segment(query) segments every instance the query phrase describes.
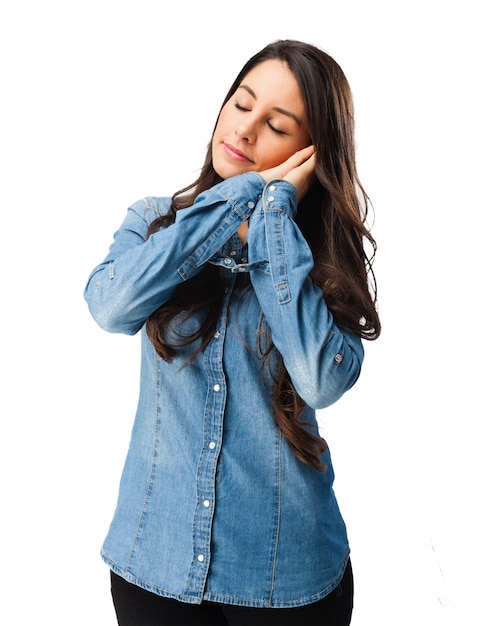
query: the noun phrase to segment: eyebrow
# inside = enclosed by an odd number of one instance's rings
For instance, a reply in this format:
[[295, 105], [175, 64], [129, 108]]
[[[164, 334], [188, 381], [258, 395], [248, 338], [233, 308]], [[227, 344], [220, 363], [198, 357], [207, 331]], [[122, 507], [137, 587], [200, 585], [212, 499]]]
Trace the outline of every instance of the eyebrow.
[[[287, 110], [280, 107], [273, 107], [273, 110], [277, 112], [287, 116], [293, 119], [299, 126], [303, 126], [301, 120], [293, 113]], [[248, 85], [242, 84], [238, 87], [245, 90], [257, 101], [257, 97], [254, 91]]]

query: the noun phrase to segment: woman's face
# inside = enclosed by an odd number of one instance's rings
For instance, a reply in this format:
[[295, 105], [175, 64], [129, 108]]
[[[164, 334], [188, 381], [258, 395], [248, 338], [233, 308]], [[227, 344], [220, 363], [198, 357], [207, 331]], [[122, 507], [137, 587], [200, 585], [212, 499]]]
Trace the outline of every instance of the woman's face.
[[297, 151], [311, 144], [307, 127], [304, 106], [297, 81], [287, 65], [279, 60], [266, 60], [255, 67], [245, 76], [240, 85], [221, 110], [212, 141], [212, 156], [214, 169], [223, 179], [250, 171], [263, 171], [278, 165]]

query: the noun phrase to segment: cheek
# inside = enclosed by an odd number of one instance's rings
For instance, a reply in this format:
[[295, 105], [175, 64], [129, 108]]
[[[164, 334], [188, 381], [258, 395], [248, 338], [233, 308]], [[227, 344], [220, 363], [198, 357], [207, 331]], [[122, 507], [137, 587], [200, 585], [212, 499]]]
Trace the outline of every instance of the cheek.
[[270, 146], [263, 151], [263, 157], [262, 159], [263, 169], [268, 169], [279, 165], [285, 161], [296, 152], [300, 149], [294, 145], [283, 146], [282, 144], [277, 146]]
[[228, 125], [230, 116], [230, 112], [226, 104], [221, 111], [215, 128], [215, 134], [222, 134]]

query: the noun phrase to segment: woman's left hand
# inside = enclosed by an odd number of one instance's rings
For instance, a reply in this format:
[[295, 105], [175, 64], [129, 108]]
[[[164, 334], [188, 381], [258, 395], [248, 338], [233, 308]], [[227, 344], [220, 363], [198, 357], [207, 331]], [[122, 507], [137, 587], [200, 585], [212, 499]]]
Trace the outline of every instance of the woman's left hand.
[[315, 180], [315, 171], [316, 161], [315, 148], [311, 145], [295, 153], [280, 165], [260, 173], [267, 183], [274, 178], [281, 178], [288, 181], [295, 186], [298, 197], [298, 202], [302, 199]]
[[[266, 182], [276, 178], [281, 178], [293, 184], [296, 189], [298, 198], [298, 202], [303, 198], [315, 180], [315, 170], [316, 162], [315, 147], [311, 145], [295, 153], [280, 165], [259, 173]], [[244, 221], [237, 231], [243, 244], [247, 242], [248, 221]]]
[[298, 166], [292, 169], [284, 176], [284, 180], [286, 180], [295, 186], [298, 197], [298, 202], [301, 201], [315, 180], [316, 155], [314, 151], [307, 159]]

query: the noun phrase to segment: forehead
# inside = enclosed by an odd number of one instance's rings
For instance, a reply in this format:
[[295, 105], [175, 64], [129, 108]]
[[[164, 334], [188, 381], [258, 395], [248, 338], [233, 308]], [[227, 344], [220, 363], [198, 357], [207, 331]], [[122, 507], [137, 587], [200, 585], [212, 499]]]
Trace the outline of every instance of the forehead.
[[279, 106], [290, 109], [291, 106], [298, 107], [301, 112], [304, 108], [298, 83], [294, 75], [285, 62], [277, 59], [272, 59], [264, 61], [256, 66], [245, 75], [240, 84], [239, 88], [248, 87], [251, 89], [257, 100], [268, 101], [273, 102], [275, 106]]

